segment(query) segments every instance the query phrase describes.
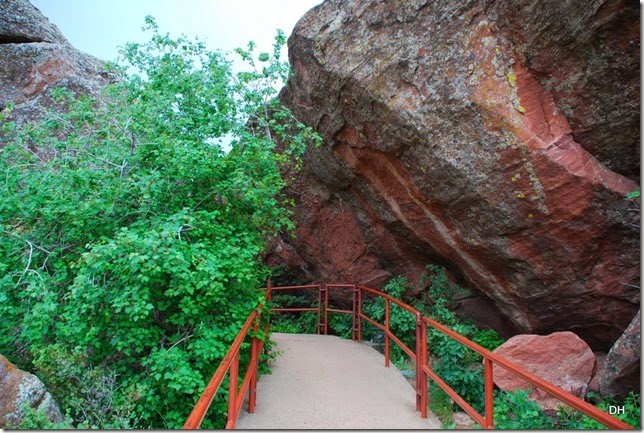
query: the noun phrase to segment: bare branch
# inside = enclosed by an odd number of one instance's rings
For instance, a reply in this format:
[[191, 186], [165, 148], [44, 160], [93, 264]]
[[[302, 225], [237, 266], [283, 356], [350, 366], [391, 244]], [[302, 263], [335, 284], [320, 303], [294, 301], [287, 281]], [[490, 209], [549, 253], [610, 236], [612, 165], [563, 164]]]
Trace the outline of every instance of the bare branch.
[[192, 337], [195, 334], [191, 334], [179, 340], [172, 345], [168, 350], [169, 351], [176, 346], [182, 342]]
[[186, 232], [191, 230], [195, 228], [189, 224], [184, 224], [179, 228], [177, 232], [179, 241], [181, 241], [181, 234], [182, 232]]

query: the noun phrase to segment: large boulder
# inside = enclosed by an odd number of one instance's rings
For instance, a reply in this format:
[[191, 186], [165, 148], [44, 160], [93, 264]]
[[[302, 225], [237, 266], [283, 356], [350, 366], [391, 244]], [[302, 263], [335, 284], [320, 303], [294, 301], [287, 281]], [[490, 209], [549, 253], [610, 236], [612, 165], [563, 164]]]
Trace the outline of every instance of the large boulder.
[[23, 418], [25, 409], [29, 407], [44, 412], [50, 421], [56, 423], [61, 422], [63, 418], [58, 406], [39, 378], [32, 374], [19, 369], [5, 358], [4, 356], [0, 355], [0, 428], [5, 428], [18, 425]]
[[[572, 332], [565, 331], [553, 333], [547, 336], [535, 335], [516, 335], [497, 348], [494, 353], [505, 358], [547, 381], [581, 398], [585, 396], [595, 368], [595, 356], [590, 348], [585, 342]], [[555, 409], [562, 405], [561, 401], [502, 367], [495, 364], [493, 368], [493, 376], [495, 384], [502, 390], [511, 391], [518, 389], [530, 389], [530, 397], [547, 410]]]
[[627, 326], [640, 304], [639, 277], [639, 201], [625, 197], [639, 186], [640, 7], [635, 1], [594, 0], [587, 2], [562, 0], [500, 2], [491, 0], [403, 1], [328, 0], [308, 12], [297, 24], [288, 43], [293, 74], [280, 97], [302, 121], [318, 130], [326, 142], [306, 152], [303, 168], [287, 191], [296, 201], [297, 238], [276, 240], [266, 259], [274, 265], [284, 265], [291, 279], [365, 283], [379, 288], [395, 275], [406, 275], [415, 283], [428, 263], [444, 264], [455, 278], [499, 311], [517, 332], [544, 334], [559, 330], [573, 330], [595, 349], [607, 351]]
[[603, 372], [599, 380], [599, 390], [601, 395], [605, 397], [611, 397], [622, 399], [626, 397], [630, 391], [639, 392], [641, 380], [641, 368], [640, 364], [641, 352], [641, 327], [640, 310], [638, 312], [622, 335], [616, 342], [610, 350], [606, 358]]
[[0, 111], [4, 110], [10, 102], [16, 105], [11, 119], [21, 122], [32, 119], [39, 119], [42, 115], [42, 108], [52, 104], [51, 90], [60, 87], [65, 87], [78, 94], [98, 94], [103, 86], [114, 78], [105, 66], [104, 62], [79, 51], [69, 44], [61, 32], [36, 8], [26, 0], [0, 0]]

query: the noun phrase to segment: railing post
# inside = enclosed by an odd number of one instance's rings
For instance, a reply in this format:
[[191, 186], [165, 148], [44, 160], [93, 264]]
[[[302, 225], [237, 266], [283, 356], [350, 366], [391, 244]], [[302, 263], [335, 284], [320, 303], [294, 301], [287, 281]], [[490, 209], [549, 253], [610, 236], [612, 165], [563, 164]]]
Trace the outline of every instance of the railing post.
[[485, 388], [485, 429], [494, 429], [494, 401], [493, 390], [494, 386], [493, 377], [493, 365], [492, 361], [488, 358], [484, 357]]
[[359, 287], [357, 288], [358, 292], [358, 342], [362, 342], [362, 329], [361, 325], [362, 321], [361, 317], [362, 313], [362, 291]]
[[385, 299], [385, 334], [384, 339], [385, 363], [385, 367], [389, 367], [390, 361], [390, 341], [389, 336], [390, 328], [389, 330], [390, 322], [390, 306], [389, 299]]
[[237, 395], [238, 391], [237, 387], [238, 383], [239, 353], [238, 351], [234, 356], [232, 362], [229, 372], [229, 392], [228, 413], [228, 417], [226, 427], [227, 429], [231, 429], [235, 427], [236, 421], [235, 417], [236, 415], [236, 411]]
[[323, 326], [322, 319], [323, 292], [327, 289], [324, 285], [319, 285], [318, 288], [318, 315], [317, 334], [321, 334], [321, 330]]
[[259, 340], [256, 335], [259, 331], [259, 326], [261, 317], [260, 313], [253, 328], [254, 336], [252, 337], [251, 348], [251, 365], [250, 367], [252, 370], [249, 388], [248, 413], [254, 413], [255, 403], [256, 405], [256, 388], [258, 376], [259, 350]]
[[420, 386], [420, 393], [421, 415], [422, 418], [427, 418], [428, 414], [428, 401], [427, 403], [428, 392], [427, 375], [423, 367], [428, 365], [427, 329], [427, 325], [420, 316], [416, 319], [420, 322], [421, 327], [420, 338], [420, 353], [417, 355], [420, 362], [420, 378], [419, 382]]
[[352, 321], [352, 340], [356, 341], [357, 335], [357, 330], [358, 310], [358, 292], [359, 292], [356, 286], [354, 284], [353, 289], [353, 298]]
[[328, 335], [328, 318], [329, 298], [329, 289], [325, 284], [325, 298], [324, 317], [325, 321], [324, 322], [324, 335]]
[[421, 326], [422, 322], [422, 318], [418, 312], [416, 315], [416, 346], [415, 350], [416, 360], [416, 389], [415, 387], [416, 395], [416, 411], [421, 411], [422, 415], [422, 400], [421, 396], [422, 392], [421, 388], [422, 364], [422, 331]]
[[265, 335], [268, 335], [270, 331], [270, 317], [271, 319], [270, 313], [271, 311], [270, 304], [272, 301], [272, 282], [270, 278], [269, 278], [267, 282], [267, 292], [266, 299], [268, 311], [268, 318], [266, 327], [265, 331]]

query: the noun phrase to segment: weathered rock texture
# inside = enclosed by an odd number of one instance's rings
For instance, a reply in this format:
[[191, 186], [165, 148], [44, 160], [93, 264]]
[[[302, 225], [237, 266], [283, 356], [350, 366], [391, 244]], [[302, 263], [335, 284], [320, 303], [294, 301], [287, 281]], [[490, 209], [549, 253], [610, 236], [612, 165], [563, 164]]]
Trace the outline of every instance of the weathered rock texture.
[[596, 361], [596, 365], [595, 372], [588, 386], [588, 391], [599, 394], [600, 393], [599, 384], [600, 379], [603, 375], [605, 370], [605, 364], [607, 353], [603, 352], [594, 352], [595, 357]]
[[[591, 349], [585, 342], [572, 332], [565, 331], [553, 333], [547, 336], [533, 335], [516, 335], [497, 348], [494, 352], [551, 383], [582, 398], [586, 395], [595, 367], [595, 357]], [[493, 366], [493, 376], [495, 384], [503, 390], [508, 391], [519, 389], [530, 389], [530, 397], [538, 403], [545, 409], [550, 410], [562, 405], [561, 401], [498, 365]]]
[[4, 356], [0, 355], [0, 428], [5, 428], [18, 425], [23, 417], [25, 408], [30, 407], [39, 411], [43, 411], [52, 422], [61, 422], [63, 418], [57, 405], [53, 399], [50, 393], [46, 391], [43, 383], [34, 375], [23, 371], [19, 369], [5, 358]]
[[65, 87], [80, 94], [97, 94], [100, 90], [111, 78], [103, 62], [72, 47], [55, 25], [51, 24], [39, 11], [26, 0], [0, 0], [0, 110], [4, 110], [8, 103], [15, 103], [12, 119], [20, 121], [39, 118], [41, 114], [41, 107], [51, 104], [51, 90], [58, 87]]
[[624, 333], [617, 341], [610, 350], [606, 358], [603, 372], [599, 380], [599, 390], [601, 395], [605, 397], [615, 397], [619, 399], [625, 398], [632, 389], [636, 392], [640, 389], [641, 377], [640, 365], [641, 351], [641, 325], [640, 312], [638, 311]]
[[639, 204], [624, 197], [638, 187], [639, 164], [640, 14], [638, 2], [617, 0], [567, 1], [389, 1], [329, 0], [308, 12], [299, 22], [289, 40], [289, 57], [294, 73], [280, 97], [303, 122], [312, 126], [325, 138], [325, 145], [307, 151], [304, 168], [288, 192], [297, 202], [297, 238], [276, 240], [268, 257], [269, 264], [283, 264], [294, 279], [367, 283], [378, 288], [392, 276], [403, 274], [416, 280], [428, 262], [440, 263], [493, 304], [518, 332], [543, 334], [559, 330], [573, 330], [597, 350], [607, 350], [625, 329], [640, 303], [639, 282]]

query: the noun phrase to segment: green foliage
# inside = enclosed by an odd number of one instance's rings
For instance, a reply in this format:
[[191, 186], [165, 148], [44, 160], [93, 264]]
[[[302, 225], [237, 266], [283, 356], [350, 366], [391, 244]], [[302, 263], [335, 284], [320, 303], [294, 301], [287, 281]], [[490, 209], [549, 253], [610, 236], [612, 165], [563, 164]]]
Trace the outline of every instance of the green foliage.
[[[428, 345], [433, 361], [433, 369], [438, 375], [480, 413], [484, 410], [484, 379], [482, 357], [475, 352], [449, 337], [436, 329], [428, 327]], [[456, 295], [464, 293], [464, 289], [449, 283], [444, 269], [434, 265], [430, 265], [426, 268], [430, 271], [429, 280], [430, 286], [427, 292], [429, 299], [424, 303], [416, 302], [414, 306], [420, 310], [429, 310], [427, 314], [435, 320], [451, 329], [491, 350], [499, 346], [503, 341], [494, 330], [479, 330], [476, 326], [462, 321], [448, 306], [450, 302]]]
[[[403, 341], [408, 346], [413, 347], [415, 339], [416, 319], [414, 315], [394, 304], [390, 302], [389, 323], [391, 331]], [[380, 323], [385, 323], [385, 300], [379, 296], [373, 300], [364, 302], [363, 310], [367, 316]], [[384, 292], [397, 299], [402, 299], [407, 291], [411, 288], [405, 276], [398, 276], [389, 281], [387, 285], [383, 288]], [[369, 338], [372, 336], [366, 335], [365, 338]]]
[[339, 336], [343, 338], [350, 339], [353, 337], [353, 317], [351, 314], [333, 313], [329, 313], [329, 333], [335, 335]]
[[[389, 319], [389, 327], [392, 333], [398, 337], [402, 342], [413, 350], [415, 345], [416, 319], [414, 315], [391, 302], [390, 304]], [[366, 315], [379, 323], [384, 324], [386, 314], [385, 299], [378, 297], [372, 300], [363, 300], [363, 310]], [[387, 285], [383, 288], [384, 292], [397, 299], [402, 299], [411, 288], [405, 276], [398, 276], [389, 281]], [[403, 367], [406, 362], [407, 355], [398, 345], [392, 342], [390, 345], [390, 357], [393, 363], [397, 366]], [[370, 326], [363, 329], [363, 338], [368, 339], [380, 339], [382, 331], [376, 328]]]
[[317, 331], [318, 312], [302, 312], [300, 313], [279, 313], [274, 315], [271, 324], [271, 332], [277, 332], [298, 334], [302, 333], [307, 334], [315, 334]]
[[516, 430], [543, 429], [553, 429], [554, 425], [552, 419], [544, 413], [540, 406], [535, 402], [530, 400], [528, 396], [528, 392], [524, 390], [518, 389], [512, 392], [495, 391], [494, 402], [494, 415], [495, 429], [511, 429]]
[[639, 198], [640, 196], [640, 190], [638, 189], [626, 194], [626, 198], [629, 199]]
[[472, 339], [474, 342], [487, 349], [492, 351], [499, 347], [504, 341], [495, 330], [491, 329], [486, 330], [478, 330], [475, 334]]
[[[484, 409], [484, 381], [482, 357], [463, 345], [432, 327], [428, 327], [428, 346], [433, 370], [471, 405], [480, 412]], [[437, 265], [428, 265], [428, 272], [421, 280], [421, 286], [429, 286], [423, 299], [407, 299], [408, 303], [418, 310], [424, 315], [428, 316], [490, 350], [497, 348], [503, 341], [494, 330], [480, 330], [475, 326], [460, 319], [449, 307], [451, 302], [455, 297], [467, 293], [464, 289], [449, 283], [445, 270]], [[392, 304], [390, 314], [390, 328], [407, 346], [413, 349], [415, 342], [416, 321], [414, 315]], [[391, 280], [383, 290], [399, 299], [404, 299], [412, 290], [405, 276], [401, 276]], [[379, 323], [384, 323], [385, 309], [383, 298], [365, 304], [364, 312]], [[449, 400], [441, 389], [432, 381], [429, 386], [436, 394], [433, 411], [451, 413], [451, 406], [443, 408], [442, 403]], [[391, 356], [394, 361], [404, 356], [404, 352], [396, 345], [392, 345]], [[445, 419], [447, 425], [452, 421]]]
[[[318, 316], [318, 312], [281, 312], [281, 313], [271, 313], [271, 332], [296, 333], [317, 333]], [[272, 296], [271, 308], [310, 308], [314, 306], [313, 302], [304, 296], [275, 292]]]
[[[627, 397], [622, 401], [616, 399], [610, 398], [601, 399], [596, 406], [603, 411], [610, 413], [610, 406], [623, 408], [623, 414], [621, 411], [613, 416], [637, 429], [641, 429], [641, 395], [631, 391]], [[606, 429], [607, 427], [595, 420], [577, 411], [567, 408], [561, 407], [557, 413], [556, 428], [565, 429]], [[589, 392], [587, 398], [600, 398], [597, 394]]]
[[430, 381], [429, 388], [429, 408], [437, 417], [441, 422], [441, 427], [445, 429], [452, 429], [455, 427], [453, 415], [454, 411], [454, 405], [453, 401], [448, 394], [433, 381]]
[[73, 429], [72, 419], [68, 416], [63, 419], [63, 421], [57, 423], [51, 421], [45, 411], [36, 409], [26, 404], [20, 409], [22, 416], [20, 421], [16, 424], [10, 422], [7, 426], [9, 429], [28, 430], [68, 430]]
[[[128, 44], [122, 51], [121, 81], [107, 87], [101, 97], [76, 96], [62, 88], [52, 92], [57, 104], [39, 121], [16, 128], [11, 122], [3, 122], [0, 154], [0, 352], [44, 378], [77, 426], [105, 428], [180, 428], [205, 385], [246, 318], [264, 294], [255, 290], [270, 272], [260, 264], [267, 236], [293, 228], [279, 168], [297, 164], [306, 144], [319, 142], [319, 137], [298, 122], [275, 97], [277, 84], [288, 75], [288, 67], [278, 61], [285, 35], [278, 33], [273, 53], [256, 56], [252, 49], [238, 51], [251, 69], [234, 75], [224, 54], [206, 50], [204, 43], [160, 34], [153, 18], [145, 19], [152, 39], [144, 44]], [[222, 428], [225, 396], [219, 395], [203, 427]], [[276, 139], [284, 143], [283, 152], [276, 149]]]
[[[93, 367], [88, 363], [86, 354], [82, 352], [70, 353], [63, 344], [53, 344], [43, 348], [34, 360], [34, 364], [41, 376], [46, 379], [47, 389], [56, 396], [59, 405], [67, 410], [68, 414], [73, 414], [78, 428], [124, 429], [132, 427], [133, 411], [133, 396], [118, 392], [118, 375], [107, 366]], [[72, 419], [68, 415], [70, 424]]]

